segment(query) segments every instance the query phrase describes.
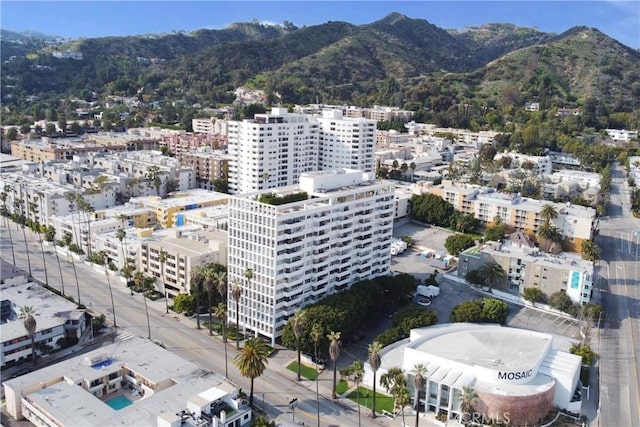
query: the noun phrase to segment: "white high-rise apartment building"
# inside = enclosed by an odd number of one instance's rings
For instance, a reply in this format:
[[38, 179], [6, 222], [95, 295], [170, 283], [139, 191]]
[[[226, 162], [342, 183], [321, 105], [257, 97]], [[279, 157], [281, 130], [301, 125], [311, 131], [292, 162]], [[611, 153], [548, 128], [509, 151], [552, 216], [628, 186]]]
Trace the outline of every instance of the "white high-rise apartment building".
[[319, 163], [320, 169], [332, 169], [339, 168], [356, 169], [368, 172], [375, 172], [376, 124], [376, 120], [361, 118], [343, 118], [343, 110], [324, 110], [322, 118], [317, 119], [321, 125], [320, 132], [320, 153]]
[[[321, 172], [303, 173], [299, 185], [239, 195], [231, 198], [229, 205], [229, 251], [228, 264], [229, 292], [228, 320], [235, 323], [236, 309], [232, 294], [235, 282], [243, 288], [239, 306], [239, 322], [245, 330], [270, 338], [273, 342], [280, 336], [288, 318], [296, 311], [323, 298], [327, 295], [350, 287], [354, 282], [388, 274], [390, 266], [389, 244], [391, 240], [395, 205], [393, 183], [374, 180], [374, 174], [353, 170], [336, 169]], [[250, 281], [244, 276], [249, 268], [254, 274]]]
[[315, 119], [303, 114], [291, 114], [284, 108], [273, 108], [270, 114], [256, 114], [253, 119], [246, 119], [242, 121], [229, 121], [228, 126], [229, 179], [229, 188], [232, 194], [248, 193], [270, 188], [287, 186], [297, 184], [301, 173], [318, 170], [318, 150], [319, 124]]

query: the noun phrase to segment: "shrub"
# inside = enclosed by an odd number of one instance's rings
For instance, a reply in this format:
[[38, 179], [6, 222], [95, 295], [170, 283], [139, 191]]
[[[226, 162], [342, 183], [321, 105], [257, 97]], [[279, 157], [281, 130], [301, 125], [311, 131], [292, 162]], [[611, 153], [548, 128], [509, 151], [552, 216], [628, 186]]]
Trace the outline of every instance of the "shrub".
[[458, 256], [460, 252], [475, 245], [475, 240], [471, 237], [467, 235], [463, 234], [457, 234], [447, 237], [445, 243], [445, 247], [450, 254], [454, 256]]
[[561, 311], [567, 313], [572, 314], [574, 311], [573, 306], [573, 302], [566, 292], [561, 290], [554, 293], [549, 297], [548, 301], [548, 305], [553, 308]]
[[451, 313], [451, 322], [458, 322], [483, 323], [498, 323], [505, 324], [510, 310], [508, 304], [503, 301], [493, 298], [483, 298], [470, 301], [463, 302], [454, 307]]
[[195, 312], [195, 296], [188, 294], [179, 293], [174, 299], [173, 308], [175, 312], [180, 313], [185, 313], [186, 315], [190, 315]]
[[526, 287], [523, 292], [523, 298], [528, 301], [536, 303], [544, 303], [546, 300], [546, 294], [538, 288], [532, 287]]
[[570, 353], [577, 355], [582, 357], [582, 361], [583, 365], [591, 366], [595, 360], [596, 357], [598, 356], [597, 353], [593, 352], [588, 344], [573, 344], [570, 349]]

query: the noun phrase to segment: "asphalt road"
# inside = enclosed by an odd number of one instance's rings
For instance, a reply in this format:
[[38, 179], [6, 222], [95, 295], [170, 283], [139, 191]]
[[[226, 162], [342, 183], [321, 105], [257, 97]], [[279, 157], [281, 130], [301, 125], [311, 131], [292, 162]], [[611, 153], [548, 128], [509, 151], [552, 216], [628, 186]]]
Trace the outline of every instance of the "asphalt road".
[[[269, 365], [264, 375], [256, 380], [254, 386], [254, 402], [272, 418], [291, 420], [293, 416], [288, 404], [291, 399], [298, 398], [298, 405], [295, 410], [295, 421], [307, 425], [317, 426], [317, 407], [314, 381], [295, 381], [295, 374], [284, 369], [295, 357], [294, 351], [278, 350], [269, 360]], [[195, 321], [173, 313], [165, 314], [163, 301], [149, 302], [149, 311], [151, 338], [162, 342], [168, 350], [204, 368], [224, 374], [225, 370], [224, 346], [219, 337], [210, 337], [206, 331], [199, 331], [194, 328]], [[116, 278], [111, 277], [111, 282], [117, 325], [120, 329], [121, 340], [129, 334], [148, 337], [148, 330], [142, 295], [131, 296], [128, 288]], [[81, 302], [93, 311], [104, 314], [113, 322], [113, 313], [106, 275], [97, 272], [94, 267], [80, 262], [74, 262], [79, 283]], [[333, 402], [330, 395], [331, 381], [328, 369], [320, 378], [320, 410], [321, 426], [358, 426], [357, 408], [348, 400]], [[31, 265], [32, 276], [44, 282], [43, 260], [37, 235], [26, 230]], [[22, 231], [14, 223], [10, 223], [16, 266], [26, 272], [28, 263]], [[65, 292], [76, 299], [78, 291], [73, 266], [68, 257], [59, 255]], [[241, 375], [233, 363], [233, 358], [236, 354], [235, 343], [229, 342], [228, 347], [228, 378], [248, 393], [250, 389], [250, 381]], [[54, 249], [45, 247], [45, 256], [50, 286], [60, 289], [60, 275]], [[7, 228], [4, 222], [0, 228], [0, 252], [5, 261], [12, 262], [11, 245]], [[379, 417], [373, 420], [363, 416], [362, 425], [400, 425], [398, 419], [392, 421], [384, 417]], [[425, 419], [424, 425], [430, 425]]]
[[640, 383], [640, 245], [640, 220], [633, 218], [630, 211], [629, 192], [624, 171], [617, 163], [612, 172], [612, 187], [610, 216], [600, 221], [596, 243], [601, 247], [601, 278], [601, 289], [602, 303], [606, 313], [602, 332], [599, 337], [598, 346], [600, 356], [599, 365], [600, 393], [600, 413], [597, 424], [604, 427], [611, 426], [629, 427], [640, 426], [640, 399], [639, 395]]

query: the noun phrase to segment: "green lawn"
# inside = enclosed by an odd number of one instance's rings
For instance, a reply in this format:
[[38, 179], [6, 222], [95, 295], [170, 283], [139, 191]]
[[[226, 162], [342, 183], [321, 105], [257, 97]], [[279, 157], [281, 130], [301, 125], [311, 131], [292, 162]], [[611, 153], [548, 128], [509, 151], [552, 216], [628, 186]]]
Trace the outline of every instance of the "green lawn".
[[[373, 391], [367, 388], [363, 387], [359, 387], [358, 390], [355, 390], [348, 395], [347, 397], [351, 400], [367, 408], [371, 408], [372, 404], [372, 399]], [[380, 413], [384, 410], [392, 413], [394, 410], [394, 405], [393, 398], [376, 392], [376, 412]], [[359, 400], [357, 397], [359, 391]]]
[[[310, 380], [314, 380], [318, 377], [318, 373], [316, 373], [315, 369], [307, 366], [303, 364], [301, 364], [300, 372], [302, 377], [303, 377]], [[287, 369], [297, 374], [297, 370], [298, 364], [295, 360], [287, 366]]]
[[338, 395], [342, 395], [343, 394], [347, 391], [349, 387], [347, 382], [343, 379], [341, 379], [338, 383], [336, 387], [336, 392]]

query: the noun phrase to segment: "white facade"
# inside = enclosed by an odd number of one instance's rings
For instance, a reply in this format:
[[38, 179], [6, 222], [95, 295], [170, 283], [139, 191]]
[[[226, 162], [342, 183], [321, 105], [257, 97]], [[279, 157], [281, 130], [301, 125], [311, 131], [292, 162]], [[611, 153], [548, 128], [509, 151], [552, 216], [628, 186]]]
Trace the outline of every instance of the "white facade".
[[511, 167], [513, 168], [522, 167], [523, 164], [527, 162], [533, 163], [535, 166], [533, 170], [536, 172], [536, 175], [544, 175], [552, 173], [552, 162], [550, 156], [537, 156], [527, 155], [511, 151], [513, 152], [498, 153], [493, 160], [497, 161], [504, 157], [512, 157], [512, 162]]
[[[381, 377], [392, 367], [399, 367], [410, 376], [408, 381], [411, 397], [416, 398], [412, 379], [415, 366], [422, 363], [427, 369], [425, 387], [420, 393], [420, 403], [427, 412], [444, 413], [448, 419], [460, 419], [460, 399], [464, 386], [472, 387], [478, 395], [475, 408], [484, 407], [490, 412], [496, 408], [505, 408], [513, 405], [512, 420], [517, 422], [519, 405], [526, 401], [538, 403], [541, 395], [550, 404], [574, 412], [580, 413], [581, 401], [574, 396], [579, 386], [581, 357], [567, 353], [566, 343], [557, 342], [553, 335], [490, 324], [455, 323], [438, 325], [411, 330], [409, 338], [390, 345], [383, 350], [380, 369], [376, 373], [377, 390], [384, 390], [379, 383]], [[369, 364], [365, 363], [364, 385], [373, 386], [373, 373]]]
[[[135, 337], [129, 337], [89, 352], [3, 382], [6, 399], [6, 412], [16, 420], [28, 419], [35, 426], [126, 426], [189, 427], [204, 426], [231, 427], [246, 427], [251, 424], [252, 410], [247, 400], [240, 396], [236, 386], [221, 375], [201, 368], [150, 341]], [[124, 397], [130, 404], [117, 409], [108, 403], [117, 396]], [[185, 412], [191, 415], [181, 417]]]
[[[303, 174], [300, 179], [300, 185], [283, 188], [275, 192], [279, 198], [305, 192], [308, 198], [299, 201], [279, 205], [259, 202], [257, 198], [270, 192], [265, 191], [233, 197], [229, 205], [229, 252], [228, 275], [230, 284], [237, 281], [243, 288], [239, 317], [240, 325], [256, 334], [271, 338], [272, 342], [280, 335], [287, 320], [296, 311], [330, 294], [347, 288], [356, 281], [388, 274], [390, 263], [389, 244], [392, 238], [394, 207], [394, 188], [390, 183], [373, 181], [373, 175], [351, 170], [335, 170]], [[228, 321], [235, 322], [235, 304], [229, 303]], [[253, 270], [254, 278], [249, 282], [244, 275], [248, 268]], [[228, 299], [233, 301], [230, 285]]]
[[285, 108], [273, 108], [270, 114], [256, 114], [254, 118], [241, 121], [229, 121], [228, 126], [229, 180], [229, 189], [234, 194], [248, 193], [270, 188], [287, 186], [296, 184], [302, 173], [318, 170], [318, 149], [319, 127], [318, 122], [305, 115], [287, 113]]
[[317, 119], [320, 124], [320, 131], [319, 170], [327, 169], [344, 168], [361, 170], [365, 172], [375, 172], [376, 121], [362, 118], [343, 118], [343, 110], [325, 110], [322, 117]]
[[628, 142], [634, 139], [638, 139], [638, 131], [634, 131], [622, 129], [605, 129], [607, 135], [611, 137], [614, 141], [623, 142]]
[[[9, 363], [20, 362], [30, 357], [32, 353], [31, 341], [24, 326], [23, 321], [18, 319], [20, 307], [29, 306], [35, 308], [36, 330], [34, 336], [34, 343], [49, 346], [53, 349], [57, 348], [59, 339], [69, 336], [79, 338], [86, 327], [84, 310], [78, 309], [76, 305], [62, 297], [55, 294], [37, 284], [28, 282], [25, 278], [19, 276], [12, 279], [6, 279], [0, 288], [3, 302], [3, 313], [6, 305], [12, 313], [0, 327], [0, 354], [2, 367]], [[71, 293], [72, 289], [68, 289], [67, 293]], [[4, 303], [5, 299], [8, 303]]]

